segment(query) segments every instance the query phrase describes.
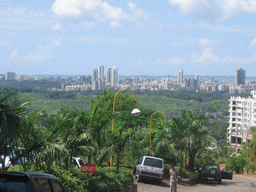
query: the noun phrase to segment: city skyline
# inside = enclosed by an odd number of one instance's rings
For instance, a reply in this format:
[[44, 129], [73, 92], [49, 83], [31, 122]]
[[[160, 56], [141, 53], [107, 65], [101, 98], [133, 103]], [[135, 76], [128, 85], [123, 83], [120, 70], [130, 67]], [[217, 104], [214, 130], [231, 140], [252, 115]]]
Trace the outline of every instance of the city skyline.
[[0, 67], [2, 72], [13, 71], [18, 74], [79, 75], [89, 75], [95, 66], [103, 65], [106, 69], [117, 66], [120, 76], [126, 75], [165, 76], [172, 75], [177, 76], [177, 71], [182, 68], [186, 75], [192, 75], [207, 76], [211, 75], [228, 76], [234, 76], [235, 70], [242, 67], [246, 72], [247, 77], [255, 76], [256, 72], [256, 25], [254, 18], [256, 11], [255, 1], [239, 0], [241, 1], [223, 0], [215, 2], [208, 0], [195, 1], [191, 0], [184, 1], [178, 0], [145, 1], [88, 0], [85, 4], [83, 0], [70, 1], [66, 0], [45, 1], [11, 0], [0, 0], [1, 25], [0, 52]]

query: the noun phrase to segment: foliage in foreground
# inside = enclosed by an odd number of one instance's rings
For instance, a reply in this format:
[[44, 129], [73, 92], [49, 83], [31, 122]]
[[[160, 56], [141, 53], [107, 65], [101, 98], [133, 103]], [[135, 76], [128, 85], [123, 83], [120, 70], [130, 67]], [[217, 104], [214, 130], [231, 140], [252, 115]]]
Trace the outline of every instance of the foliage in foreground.
[[[54, 175], [59, 178], [59, 179], [65, 188], [68, 192], [83, 192], [87, 191], [94, 192], [118, 192], [122, 191], [127, 187], [132, 184], [134, 179], [132, 174], [132, 170], [127, 168], [122, 167], [119, 171], [116, 171], [115, 168], [107, 167], [96, 167], [96, 172], [92, 174], [81, 173], [79, 168], [72, 168], [68, 171], [66, 170], [64, 165], [57, 165], [51, 166], [50, 171], [44, 166], [40, 167], [42, 168], [37, 168], [33, 165], [29, 171], [47, 173]], [[22, 166], [17, 166], [17, 167], [9, 169], [9, 171], [23, 171]], [[87, 179], [89, 176], [89, 184], [87, 187]]]

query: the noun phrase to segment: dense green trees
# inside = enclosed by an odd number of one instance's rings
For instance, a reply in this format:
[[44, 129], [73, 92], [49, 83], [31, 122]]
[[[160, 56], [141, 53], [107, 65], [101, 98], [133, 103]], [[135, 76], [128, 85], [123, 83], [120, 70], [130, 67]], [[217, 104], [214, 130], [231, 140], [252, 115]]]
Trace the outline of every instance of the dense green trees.
[[[217, 150], [211, 151], [207, 149], [217, 140], [225, 139], [222, 137], [213, 137], [217, 134], [222, 134], [222, 128], [227, 125], [223, 125], [221, 129], [211, 124], [206, 113], [197, 111], [190, 112], [184, 111], [168, 118], [167, 123], [165, 123], [161, 113], [153, 117], [159, 121], [153, 121], [152, 126], [152, 148], [150, 153], [149, 144], [150, 133], [149, 128], [149, 123], [150, 117], [154, 111], [140, 105], [138, 107], [142, 112], [140, 116], [136, 117], [129, 115], [135, 106], [135, 99], [127, 94], [120, 93], [116, 100], [115, 112], [113, 115], [113, 100], [116, 93], [108, 91], [104, 91], [102, 95], [92, 98], [89, 110], [77, 110], [70, 108], [62, 108], [55, 112], [47, 114], [42, 111], [38, 111], [28, 110], [24, 104], [26, 102], [18, 100], [15, 95], [11, 96], [7, 95], [2, 97], [0, 101], [0, 114], [1, 121], [0, 138], [2, 142], [0, 146], [1, 154], [7, 154], [7, 145], [11, 146], [19, 155], [25, 157], [28, 161], [24, 163], [23, 167], [25, 171], [33, 164], [39, 167], [44, 166], [49, 170], [54, 162], [64, 161], [66, 169], [70, 169], [71, 163], [67, 160], [74, 156], [80, 156], [85, 157], [88, 163], [95, 163], [98, 167], [106, 165], [109, 161], [112, 154], [117, 171], [121, 165], [130, 165], [134, 166], [134, 162], [144, 155], [151, 155], [163, 158], [167, 164], [175, 161], [177, 164], [191, 168], [198, 166], [198, 162], [227, 162], [231, 153], [225, 145], [220, 145]], [[255, 138], [252, 143], [253, 157], [255, 157]], [[248, 152], [243, 156], [248, 159]], [[24, 150], [17, 148], [22, 146]], [[113, 122], [114, 117], [114, 127], [112, 127]]]

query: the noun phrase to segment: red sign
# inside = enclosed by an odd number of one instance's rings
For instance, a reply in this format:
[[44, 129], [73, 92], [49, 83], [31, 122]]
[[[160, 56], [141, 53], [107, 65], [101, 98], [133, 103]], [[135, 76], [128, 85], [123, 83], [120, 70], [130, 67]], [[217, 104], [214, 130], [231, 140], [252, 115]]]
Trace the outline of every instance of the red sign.
[[82, 164], [81, 167], [81, 173], [95, 173], [96, 169], [95, 168], [95, 164]]

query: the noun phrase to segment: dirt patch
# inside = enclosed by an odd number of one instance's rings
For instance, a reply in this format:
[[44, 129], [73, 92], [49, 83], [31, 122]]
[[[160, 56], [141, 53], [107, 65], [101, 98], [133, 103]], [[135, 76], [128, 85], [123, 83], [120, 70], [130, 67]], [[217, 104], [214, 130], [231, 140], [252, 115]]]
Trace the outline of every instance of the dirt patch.
[[256, 178], [256, 172], [252, 173], [248, 172], [250, 173], [245, 172], [242, 174], [236, 174], [234, 173], [233, 175], [241, 176], [245, 177], [249, 177]]

